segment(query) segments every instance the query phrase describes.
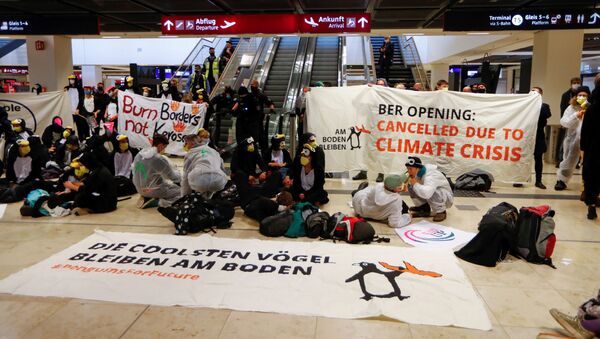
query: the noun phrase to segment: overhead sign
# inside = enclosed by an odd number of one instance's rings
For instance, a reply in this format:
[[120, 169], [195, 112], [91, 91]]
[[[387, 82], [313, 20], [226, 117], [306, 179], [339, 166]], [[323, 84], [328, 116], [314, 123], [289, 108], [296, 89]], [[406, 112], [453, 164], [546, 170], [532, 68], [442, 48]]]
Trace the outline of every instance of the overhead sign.
[[70, 16], [57, 16], [47, 17], [0, 15], [0, 35], [57, 35], [61, 34], [78, 35], [95, 35], [100, 33], [99, 24], [99, 20], [97, 16], [86, 15]]
[[371, 18], [369, 13], [317, 13], [315, 14], [304, 14], [300, 15], [292, 14], [237, 15], [205, 15], [183, 16], [163, 16], [161, 21], [162, 33], [166, 35], [211, 35], [234, 34], [283, 34], [306, 33], [332, 33], [355, 32], [371, 32]]
[[450, 11], [445, 14], [444, 21], [444, 31], [489, 31], [512, 30], [585, 29], [600, 28], [600, 10], [586, 9], [573, 10], [565, 9], [560, 10], [518, 11], [519, 12], [499, 11]]
[[371, 32], [371, 18], [369, 13], [318, 13], [316, 14], [305, 14], [299, 15], [298, 26], [300, 33], [332, 33], [355, 32]]
[[182, 16], [163, 16], [161, 21], [162, 33], [165, 35], [209, 35], [232, 34], [257, 34], [261, 33], [268, 34], [297, 33], [297, 17], [293, 14], [275, 14], [273, 15], [204, 15]]

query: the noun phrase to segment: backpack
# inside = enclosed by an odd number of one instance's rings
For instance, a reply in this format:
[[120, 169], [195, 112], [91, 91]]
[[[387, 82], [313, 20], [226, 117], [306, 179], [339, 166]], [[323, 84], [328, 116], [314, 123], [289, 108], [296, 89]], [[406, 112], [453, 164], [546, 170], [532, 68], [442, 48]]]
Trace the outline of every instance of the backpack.
[[[40, 189], [33, 189], [27, 196], [21, 209], [21, 214], [24, 216], [31, 216], [35, 218], [45, 216], [49, 216], [50, 214], [48, 210], [41, 206], [48, 200], [50, 196], [48, 192], [44, 190]], [[23, 211], [28, 211], [24, 215]], [[30, 209], [24, 208], [26, 207], [30, 207]], [[31, 215], [27, 215], [30, 211]]]
[[264, 218], [260, 223], [259, 230], [262, 235], [269, 237], [279, 237], [285, 235], [288, 229], [292, 223], [293, 218], [292, 211], [286, 210], [275, 215]]
[[230, 227], [231, 223], [230, 221], [233, 217], [235, 213], [233, 204], [226, 201], [205, 200], [200, 193], [194, 192], [180, 199], [172, 205], [177, 210], [174, 224], [176, 229], [176, 234], [180, 235], [184, 235], [188, 233], [196, 233], [201, 231], [206, 232], [215, 232], [214, 227], [221, 229]]
[[306, 236], [313, 238], [317, 238], [322, 236], [327, 230], [328, 222], [330, 218], [329, 213], [325, 212], [318, 212], [312, 214], [308, 216], [305, 222], [305, 228]]
[[516, 227], [518, 216], [518, 210], [510, 204], [503, 202], [488, 210], [481, 220], [478, 227], [479, 232], [473, 239], [459, 250], [455, 252], [456, 256], [466, 261], [479, 265], [490, 267], [495, 267], [498, 262], [505, 259], [509, 252], [514, 251], [516, 240]]
[[489, 191], [494, 180], [493, 176], [488, 172], [478, 169], [474, 170], [458, 176], [454, 185], [454, 189], [461, 190]]
[[293, 238], [306, 236], [306, 225], [305, 220], [311, 215], [318, 212], [318, 208], [310, 203], [308, 202], [303, 202], [301, 203], [296, 203], [292, 208], [292, 214], [293, 218], [291, 224], [287, 230], [285, 234], [286, 237], [291, 237]]
[[117, 187], [117, 195], [118, 197], [122, 197], [132, 195], [137, 193], [137, 191], [134, 185], [132, 180], [130, 178], [122, 176], [115, 176], [114, 179], [115, 183]]
[[[365, 221], [365, 219], [358, 217], [352, 217], [344, 216], [336, 225], [331, 234], [331, 238], [334, 240], [342, 240], [352, 244], [359, 244], [357, 243], [367, 244], [373, 241], [378, 242], [389, 242], [389, 238], [379, 237], [375, 235], [375, 231], [371, 224]], [[338, 219], [340, 215], [336, 213], [334, 221]]]
[[556, 243], [556, 235], [554, 234], [555, 224], [553, 217], [556, 213], [547, 205], [533, 207], [521, 207], [517, 227], [516, 255], [532, 263], [549, 265], [554, 268], [551, 257]]

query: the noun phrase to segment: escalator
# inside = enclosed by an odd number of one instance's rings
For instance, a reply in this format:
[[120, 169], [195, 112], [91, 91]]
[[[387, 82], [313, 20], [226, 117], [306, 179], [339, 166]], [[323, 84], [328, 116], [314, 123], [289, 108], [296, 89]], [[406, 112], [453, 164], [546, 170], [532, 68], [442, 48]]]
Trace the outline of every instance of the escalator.
[[316, 44], [313, 61], [310, 83], [313, 84], [318, 81], [331, 84], [334, 87], [338, 86], [338, 74], [339, 52], [339, 37], [316, 37]]
[[287, 95], [290, 78], [293, 69], [298, 47], [300, 41], [300, 37], [281, 37], [271, 66], [268, 73], [266, 82], [263, 89], [265, 93], [273, 102], [277, 110], [282, 108]]
[[[390, 39], [394, 46], [393, 64], [390, 68], [389, 81], [389, 85], [392, 86], [398, 83], [402, 83], [407, 86], [414, 84], [415, 81], [410, 67], [405, 64], [403, 58], [400, 47], [400, 42], [397, 36], [391, 36]], [[376, 64], [377, 74], [377, 78], [381, 77], [379, 66], [380, 47], [384, 44], [384, 37], [373, 36], [370, 38], [373, 50], [374, 60]]]

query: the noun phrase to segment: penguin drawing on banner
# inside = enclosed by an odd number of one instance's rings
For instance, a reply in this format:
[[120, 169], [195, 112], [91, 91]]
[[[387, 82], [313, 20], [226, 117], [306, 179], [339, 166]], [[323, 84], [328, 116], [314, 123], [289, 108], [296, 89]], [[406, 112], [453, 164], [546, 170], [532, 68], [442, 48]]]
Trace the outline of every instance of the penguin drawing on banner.
[[353, 126], [349, 128], [350, 130], [350, 134], [347, 140], [350, 142], [351, 150], [353, 150], [357, 148], [359, 149], [361, 148], [360, 137], [360, 136], [363, 132], [367, 134], [371, 134], [371, 131], [364, 128], [364, 126], [360, 127], [356, 126], [356, 127]]
[[[353, 266], [360, 266], [362, 270], [344, 281], [347, 283], [358, 280], [363, 295], [360, 299], [370, 300], [374, 297], [381, 298], [392, 298], [396, 297], [401, 301], [410, 297], [408, 296], [402, 296], [401, 291], [395, 279], [398, 276], [403, 273], [409, 273], [436, 278], [442, 277], [442, 275], [438, 273], [429, 271], [422, 271], [405, 261], [403, 262], [406, 267], [390, 265], [384, 262], [378, 262], [382, 266], [390, 271], [381, 271], [375, 264], [367, 262], [354, 263]], [[382, 275], [390, 284], [392, 288], [392, 291], [386, 294], [374, 294], [369, 292], [366, 287], [365, 276], [368, 274]]]
[[349, 143], [350, 141], [351, 150], [353, 150], [357, 148], [361, 149], [360, 140], [360, 135], [362, 132], [354, 128], [356, 127], [350, 127], [350, 134], [348, 138]]

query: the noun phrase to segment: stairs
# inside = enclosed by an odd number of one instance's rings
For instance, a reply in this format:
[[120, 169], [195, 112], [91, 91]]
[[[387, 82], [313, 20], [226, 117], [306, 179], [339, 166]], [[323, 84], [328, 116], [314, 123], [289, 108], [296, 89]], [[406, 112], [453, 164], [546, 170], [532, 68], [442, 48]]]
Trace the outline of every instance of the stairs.
[[[415, 80], [414, 79], [411, 68], [405, 65], [400, 48], [400, 42], [397, 36], [392, 36], [390, 40], [394, 45], [394, 50], [393, 63], [390, 70], [388, 85], [393, 86], [397, 83], [402, 83], [406, 85], [413, 84]], [[381, 76], [379, 69], [380, 68], [379, 59], [380, 54], [379, 49], [384, 44], [384, 37], [376, 37], [374, 36], [370, 38], [373, 50], [375, 64], [376, 64], [377, 77], [380, 78]]]

